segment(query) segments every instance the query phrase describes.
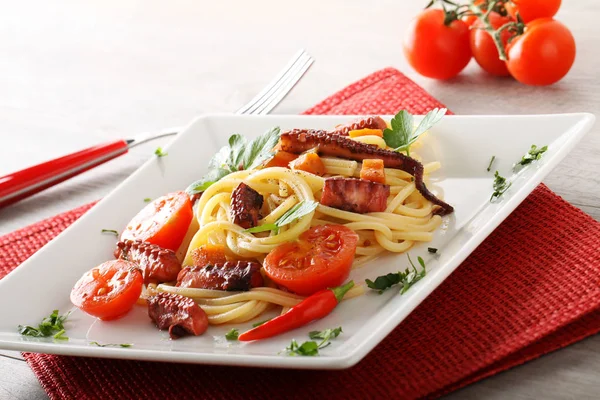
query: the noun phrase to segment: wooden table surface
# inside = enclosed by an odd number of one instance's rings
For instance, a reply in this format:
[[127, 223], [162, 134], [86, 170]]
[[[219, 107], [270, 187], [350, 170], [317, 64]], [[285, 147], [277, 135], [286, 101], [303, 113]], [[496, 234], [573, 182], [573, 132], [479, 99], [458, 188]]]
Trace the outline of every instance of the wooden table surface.
[[[588, 111], [600, 116], [600, 41], [600, 2], [592, 0], [565, 0], [557, 18], [569, 26], [578, 42], [577, 60], [568, 77], [555, 86], [542, 88], [527, 87], [510, 80], [487, 77], [473, 62], [460, 77], [444, 83], [420, 77], [405, 62], [400, 45], [407, 23], [427, 1], [407, 0], [342, 0], [293, 2], [270, 0], [209, 2], [205, 1], [111, 0], [92, 2], [34, 0], [4, 4], [0, 19], [0, 117], [2, 145], [1, 175], [92, 145], [146, 131], [181, 125], [200, 113], [233, 111], [255, 95], [299, 48], [305, 47], [317, 60], [310, 72], [275, 112], [297, 114], [342, 87], [380, 68], [394, 65], [459, 114], [533, 114]], [[600, 396], [600, 339], [599, 335], [453, 393], [449, 398], [511, 398], [515, 399], [560, 398], [592, 398]], [[160, 141], [135, 148], [130, 154], [29, 199], [0, 211], [0, 235], [104, 196], [146, 160]], [[599, 221], [600, 217], [600, 128], [598, 124], [544, 182], [552, 189]], [[0, 398], [41, 399], [47, 397], [31, 371], [17, 352], [1, 352], [17, 359], [0, 358]]]

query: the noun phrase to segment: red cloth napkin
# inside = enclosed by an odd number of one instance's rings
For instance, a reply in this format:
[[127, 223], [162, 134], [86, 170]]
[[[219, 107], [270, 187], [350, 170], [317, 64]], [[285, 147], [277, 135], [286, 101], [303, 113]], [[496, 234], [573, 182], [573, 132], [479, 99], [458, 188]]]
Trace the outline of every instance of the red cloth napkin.
[[[541, 185], [519, 207], [473, 254], [392, 333], [355, 367], [342, 371], [307, 371], [173, 364], [71, 357], [28, 353], [25, 357], [50, 397], [87, 399], [108, 398], [205, 398], [216, 399], [281, 398], [343, 398], [347, 399], [436, 397], [579, 340], [600, 331], [600, 224]], [[310, 114], [392, 114], [403, 108], [417, 114], [442, 105], [395, 69], [385, 69], [369, 76], [327, 99], [306, 112]], [[83, 214], [92, 205], [87, 205], [33, 225], [0, 238], [0, 276], [4, 276]]]

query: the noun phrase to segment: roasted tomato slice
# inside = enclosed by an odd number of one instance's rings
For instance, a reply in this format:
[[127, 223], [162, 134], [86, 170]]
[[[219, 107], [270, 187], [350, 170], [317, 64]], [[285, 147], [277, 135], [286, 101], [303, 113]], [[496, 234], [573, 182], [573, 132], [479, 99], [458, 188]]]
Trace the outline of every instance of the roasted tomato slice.
[[136, 302], [142, 292], [143, 278], [141, 271], [137, 265], [129, 261], [119, 259], [106, 262], [89, 271], [82, 276], [72, 289], [70, 297], [72, 303], [86, 313], [104, 320], [114, 319], [122, 316], [128, 312]]
[[193, 217], [192, 204], [188, 195], [184, 192], [180, 191], [163, 196], [153, 201], [140, 211], [130, 222], [121, 235], [121, 240], [129, 239], [134, 240], [140, 240], [152, 243], [166, 249], [177, 251], [183, 240], [186, 234]]
[[313, 227], [300, 236], [298, 241], [282, 244], [270, 252], [267, 256], [264, 263], [264, 269], [269, 278], [279, 285], [291, 291], [301, 295], [309, 295], [326, 288], [339, 286], [347, 279], [353, 262], [358, 240], [358, 235], [350, 229], [340, 225], [325, 225]]

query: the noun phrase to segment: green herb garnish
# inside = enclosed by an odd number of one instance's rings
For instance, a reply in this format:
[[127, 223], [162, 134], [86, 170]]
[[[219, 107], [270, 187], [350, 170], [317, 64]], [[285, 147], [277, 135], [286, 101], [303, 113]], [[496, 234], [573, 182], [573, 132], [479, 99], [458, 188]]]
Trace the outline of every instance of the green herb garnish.
[[241, 170], [248, 170], [256, 168], [273, 156], [273, 149], [279, 140], [280, 134], [280, 127], [275, 127], [258, 137], [249, 142], [242, 136], [238, 134], [234, 134], [229, 138], [228, 145], [220, 149], [218, 153], [213, 156], [209, 163], [207, 174], [201, 179], [191, 184], [186, 190], [191, 195], [203, 192], [213, 184], [231, 173]]
[[341, 327], [336, 328], [332, 329], [328, 329], [321, 331], [313, 331], [309, 332], [309, 337], [314, 340], [316, 339], [327, 340], [338, 337], [340, 333], [342, 333], [343, 332]]
[[530, 149], [527, 154], [523, 156], [521, 160], [516, 164], [513, 169], [515, 172], [519, 170], [523, 167], [537, 160], [541, 159], [543, 153], [547, 151], [548, 146], [544, 146], [538, 149], [536, 145], [532, 145]]
[[239, 333], [238, 329], [234, 328], [233, 328], [225, 334], [225, 338], [229, 341], [237, 341], [238, 339]]
[[268, 319], [261, 321], [257, 322], [252, 325], [253, 327], [257, 327], [264, 324], [265, 323], [271, 320], [272, 319]]
[[26, 325], [18, 325], [18, 331], [21, 335], [37, 337], [47, 337], [52, 336], [56, 339], [63, 340], [68, 340], [68, 337], [64, 335], [65, 333], [64, 322], [69, 316], [70, 312], [63, 315], [59, 315], [59, 310], [53, 310], [50, 316], [44, 318], [37, 328]]
[[295, 356], [317, 356], [320, 350], [330, 345], [331, 341], [329, 340], [336, 338], [342, 332], [342, 328], [340, 327], [333, 329], [327, 329], [323, 331], [313, 331], [308, 334], [311, 339], [321, 339], [321, 342], [317, 343], [316, 341], [308, 341], [298, 344], [296, 340], [292, 340], [290, 345], [285, 349], [288, 355]]
[[150, 198], [144, 198], [144, 200], [143, 201], [147, 203], [151, 202], [153, 200]]
[[420, 124], [415, 129], [412, 115], [403, 109], [395, 115], [390, 122], [391, 128], [384, 129], [383, 137], [387, 145], [397, 151], [405, 151], [410, 157], [410, 146], [424, 133], [436, 124], [446, 114], [447, 109], [443, 108], [441, 109], [435, 108], [424, 116]]
[[112, 234], [118, 237], [119, 236], [119, 232], [115, 230], [107, 229], [103, 229], [102, 228], [101, 233], [107, 233]]
[[246, 232], [255, 233], [273, 230], [277, 230], [283, 226], [289, 224], [314, 211], [319, 203], [315, 201], [311, 200], [304, 200], [294, 206], [285, 213], [273, 223], [256, 226], [245, 230]]
[[89, 343], [91, 345], [95, 345], [99, 347], [115, 347], [128, 348], [132, 346], [133, 344], [126, 343], [120, 344], [101, 344], [98, 342], [94, 341]]
[[154, 154], [159, 157], [163, 157], [168, 155], [168, 153], [164, 152], [162, 148], [160, 147], [159, 147], [155, 150]]
[[404, 294], [417, 282], [426, 276], [426, 267], [424, 261], [421, 257], [417, 258], [419, 263], [422, 267], [421, 271], [418, 271], [412, 261], [409, 255], [407, 254], [412, 270], [408, 267], [404, 272], [390, 273], [377, 277], [374, 282], [368, 279], [365, 280], [368, 287], [374, 290], [378, 290], [380, 294], [384, 291], [396, 285], [401, 285], [400, 294]]
[[495, 160], [495, 158], [497, 157], [493, 156], [492, 157], [487, 168], [487, 171], [490, 172], [491, 170], [492, 165]]
[[428, 252], [432, 254], [436, 254], [438, 251], [438, 249], [436, 248], [428, 247]]
[[494, 198], [498, 198], [501, 196], [509, 189], [512, 184], [512, 182], [507, 182], [506, 178], [500, 176], [498, 171], [496, 171], [494, 176], [495, 178], [493, 185], [494, 192], [493, 193], [490, 199], [490, 203]]

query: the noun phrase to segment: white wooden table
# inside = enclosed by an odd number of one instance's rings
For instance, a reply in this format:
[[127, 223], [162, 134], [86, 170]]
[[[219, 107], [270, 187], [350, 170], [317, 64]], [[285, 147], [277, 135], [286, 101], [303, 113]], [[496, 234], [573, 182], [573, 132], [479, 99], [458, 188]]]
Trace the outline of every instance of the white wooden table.
[[[0, 16], [0, 120], [2, 145], [0, 175], [101, 142], [145, 131], [184, 124], [200, 112], [231, 112], [251, 98], [300, 46], [306, 48], [318, 61], [292, 94], [276, 109], [276, 113], [298, 113], [342, 87], [378, 69], [390, 65], [400, 69], [459, 114], [523, 114], [587, 111], [600, 116], [600, 41], [600, 2], [592, 0], [565, 0], [557, 17], [571, 28], [577, 40], [578, 52], [576, 63], [568, 77], [555, 86], [544, 88], [526, 87], [512, 81], [487, 77], [472, 63], [460, 77], [448, 82], [435, 82], [416, 75], [405, 62], [400, 44], [408, 21], [427, 1], [407, 0], [307, 0], [295, 2], [270, 0], [241, 1], [147, 0], [110, 0], [91, 2], [33, 0], [26, 2], [4, 2]], [[591, 398], [600, 396], [600, 337], [594, 337], [456, 392], [449, 398]], [[0, 235], [104, 196], [151, 155], [160, 142], [141, 146], [121, 158], [27, 200], [0, 211]], [[600, 126], [599, 124], [545, 181], [554, 191], [600, 220]], [[0, 398], [43, 399], [46, 395], [18, 353], [0, 352], [18, 359], [0, 358]]]

